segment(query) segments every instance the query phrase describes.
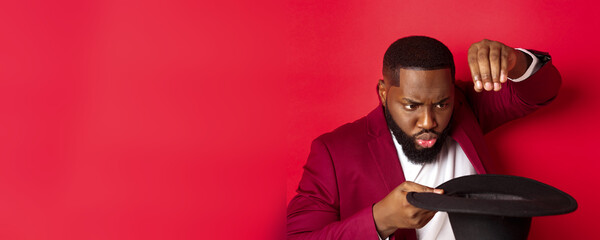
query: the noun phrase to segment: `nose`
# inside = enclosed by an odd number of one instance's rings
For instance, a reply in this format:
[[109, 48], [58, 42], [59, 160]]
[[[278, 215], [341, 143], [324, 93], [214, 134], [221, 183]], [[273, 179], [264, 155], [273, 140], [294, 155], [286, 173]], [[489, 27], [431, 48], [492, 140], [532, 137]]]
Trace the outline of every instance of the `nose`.
[[438, 126], [434, 116], [432, 109], [426, 108], [424, 108], [422, 113], [417, 123], [417, 127], [428, 130], [433, 129]]

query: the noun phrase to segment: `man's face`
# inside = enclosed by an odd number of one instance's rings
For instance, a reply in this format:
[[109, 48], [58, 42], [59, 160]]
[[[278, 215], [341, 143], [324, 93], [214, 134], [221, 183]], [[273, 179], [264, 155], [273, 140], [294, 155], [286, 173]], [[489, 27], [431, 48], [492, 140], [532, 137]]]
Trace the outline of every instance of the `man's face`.
[[392, 86], [391, 80], [384, 76], [384, 81], [379, 84], [379, 94], [382, 102], [386, 108], [386, 115], [393, 120], [393, 124], [387, 123], [403, 148], [404, 152], [412, 162], [423, 163], [431, 162], [441, 149], [452, 116], [454, 101], [454, 88], [450, 69], [428, 70], [405, 69], [401, 68], [399, 72], [399, 86]]

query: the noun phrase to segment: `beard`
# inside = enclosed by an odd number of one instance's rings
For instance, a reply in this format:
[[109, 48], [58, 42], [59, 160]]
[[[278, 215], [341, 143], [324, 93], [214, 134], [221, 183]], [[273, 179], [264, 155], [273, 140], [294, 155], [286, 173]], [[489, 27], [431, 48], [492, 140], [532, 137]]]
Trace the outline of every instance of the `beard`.
[[[401, 129], [393, 119], [388, 109], [384, 107], [385, 116], [387, 124], [393, 135], [401, 146], [404, 153], [410, 162], [416, 164], [425, 164], [435, 162], [436, 158], [440, 152], [450, 131], [450, 124], [440, 133], [433, 130], [424, 129], [418, 133], [410, 136], [403, 131]], [[432, 133], [436, 135], [437, 139], [434, 145], [429, 148], [417, 149], [416, 144], [416, 137], [424, 133]]]

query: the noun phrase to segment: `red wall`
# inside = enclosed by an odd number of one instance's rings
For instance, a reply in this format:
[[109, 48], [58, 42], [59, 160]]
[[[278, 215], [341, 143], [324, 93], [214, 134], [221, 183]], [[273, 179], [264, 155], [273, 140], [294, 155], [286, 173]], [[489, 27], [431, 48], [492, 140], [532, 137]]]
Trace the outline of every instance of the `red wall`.
[[498, 39], [512, 46], [550, 51], [563, 77], [563, 87], [556, 101], [546, 108], [494, 131], [487, 139], [503, 173], [532, 177], [560, 188], [577, 198], [580, 208], [570, 215], [535, 218], [530, 239], [583, 239], [593, 235], [594, 213], [600, 213], [595, 201], [596, 170], [600, 170], [595, 145], [599, 130], [596, 124], [599, 99], [594, 95], [600, 86], [593, 65], [599, 53], [595, 6], [573, 1], [487, 1], [388, 1], [384, 2], [364, 1], [218, 1], [211, 3], [192, 1], [20, 1], [0, 3], [0, 213], [0, 239], [203, 239], [239, 235], [246, 239], [273, 239], [284, 230], [286, 202], [293, 196], [312, 138], [362, 116], [376, 106], [375, 83], [380, 78], [381, 58], [388, 45], [401, 36], [417, 34], [431, 35], [445, 42], [455, 54], [459, 79], [467, 76], [465, 53], [469, 44], [482, 38]]

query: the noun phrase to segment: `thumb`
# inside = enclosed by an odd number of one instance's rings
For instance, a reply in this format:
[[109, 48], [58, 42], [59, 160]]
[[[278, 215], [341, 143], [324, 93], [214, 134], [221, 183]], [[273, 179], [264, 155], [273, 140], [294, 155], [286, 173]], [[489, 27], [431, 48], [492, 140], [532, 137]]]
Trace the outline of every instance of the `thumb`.
[[423, 192], [429, 192], [439, 194], [443, 194], [444, 192], [444, 190], [443, 189], [431, 188], [425, 187], [427, 188], [423, 189]]
[[422, 192], [439, 193], [443, 193], [443, 190], [441, 189], [435, 189], [427, 186], [412, 182], [410, 182], [407, 187], [407, 191]]

